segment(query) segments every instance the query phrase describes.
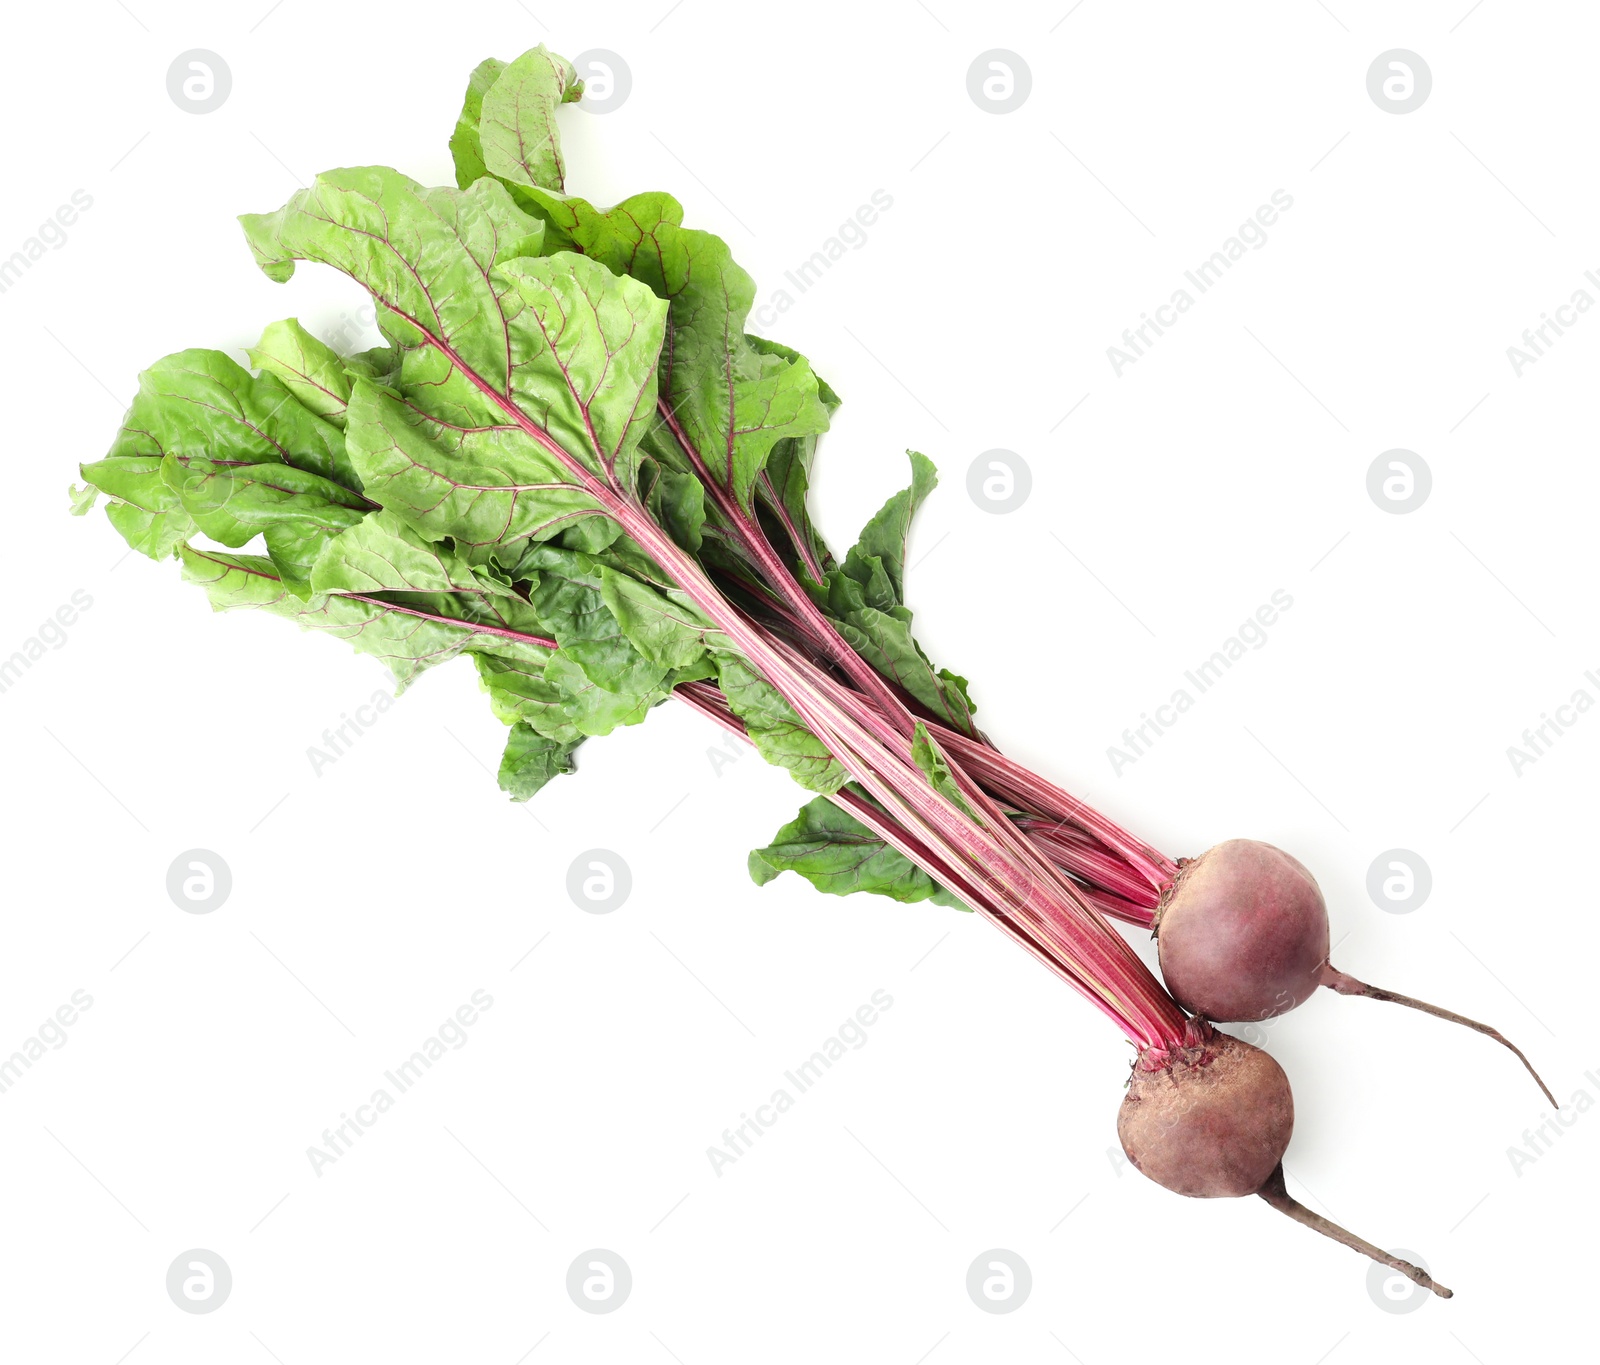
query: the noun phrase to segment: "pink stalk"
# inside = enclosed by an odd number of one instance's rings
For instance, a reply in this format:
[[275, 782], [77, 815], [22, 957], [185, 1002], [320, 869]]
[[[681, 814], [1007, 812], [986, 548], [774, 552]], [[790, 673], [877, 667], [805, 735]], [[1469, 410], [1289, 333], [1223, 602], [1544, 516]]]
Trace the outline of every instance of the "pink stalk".
[[1082, 827], [1140, 871], [1155, 889], [1162, 890], [1179, 871], [1176, 862], [1134, 837], [1088, 805], [985, 744], [931, 722], [928, 727], [943, 748], [969, 766], [1003, 798], [1037, 814]]
[[[1017, 824], [1053, 863], [1079, 881], [1078, 892], [1100, 914], [1141, 927], [1150, 928], [1156, 896], [1130, 869], [1079, 829], [1026, 818]], [[727, 708], [726, 700], [712, 683], [692, 681], [678, 686], [673, 695], [732, 735], [749, 742], [745, 726]], [[904, 854], [903, 832], [895, 830], [877, 809], [845, 790], [830, 798]], [[959, 895], [956, 886], [940, 875], [935, 878]], [[1123, 886], [1129, 895], [1119, 894], [1107, 886]]]
[[1146, 921], [1150, 918], [1159, 903], [1160, 893], [1116, 855], [1107, 850], [1092, 836], [1076, 826], [1026, 816], [1017, 822], [1033, 842], [1056, 863], [1070, 866], [1074, 872], [1137, 908]]
[[[1000, 753], [985, 736], [973, 737], [951, 729], [926, 716], [923, 721], [946, 754], [959, 756], [967, 768], [985, 779], [984, 786], [995, 795], [1031, 813], [1084, 829], [1138, 874], [1148, 891], [1158, 896], [1177, 874], [1177, 863], [1135, 837], [1085, 803]], [[803, 593], [801, 599], [845, 651], [849, 647]], [[793, 627], [813, 643], [818, 633], [786, 611], [779, 611]], [[908, 715], [913, 704], [893, 688], [898, 711]], [[874, 670], [850, 650], [849, 658], [863, 665], [876, 681], [882, 681]], [[1137, 901], [1144, 898], [1134, 883], [1123, 890]], [[784, 645], [794, 659], [803, 657], [794, 645]], [[729, 498], [730, 516], [738, 515], [738, 508]], [[758, 527], [752, 527], [752, 534], [766, 544]], [[830, 658], [836, 651], [824, 647]], [[880, 694], [877, 689], [871, 694], [875, 701]]]
[[1152, 912], [1142, 906], [1101, 888], [1091, 885], [1086, 885], [1081, 888], [1083, 897], [1108, 919], [1115, 919], [1139, 928], [1150, 928], [1152, 924]]
[[[880, 675], [854, 652], [781, 562], [755, 518], [740, 505], [731, 488], [716, 480], [663, 397], [657, 399], [658, 410], [697, 474], [732, 527], [763, 577], [787, 604], [800, 625], [831, 660], [844, 670], [864, 693], [873, 698], [895, 726], [909, 735], [915, 723], [905, 705]], [[794, 537], [799, 533], [790, 523], [786, 523]]]
[[761, 483], [769, 495], [771, 508], [782, 523], [793, 547], [813, 582], [822, 584], [824, 571], [812, 553], [810, 546], [797, 527], [787, 507], [779, 496], [767, 472], [762, 470]]
[[[960, 867], [943, 862], [933, 850], [918, 845], [906, 832], [884, 816], [879, 809], [847, 789], [840, 789], [828, 798], [897, 850], [926, 869], [938, 865], [937, 880], [962, 898], [970, 896], [981, 905], [982, 899], [980, 888]], [[747, 729], [727, 708], [725, 699], [715, 687], [706, 683], [687, 683], [675, 689], [675, 696], [734, 736], [749, 742]], [[1071, 977], [1049, 952], [1011, 920], [997, 916], [985, 907], [980, 911], [1055, 973], [1070, 981]]]
[[[1054, 973], [1076, 987], [1077, 982], [1046, 947], [1012, 920], [996, 915], [984, 905], [971, 886], [964, 886], [960, 870], [949, 868], [947, 881], [944, 874], [940, 875], [941, 884], [968, 903], [978, 907], [978, 911]], [[927, 868], [932, 854], [927, 850], [918, 848], [910, 838], [874, 806], [847, 790], [840, 790], [830, 798], [866, 827], [911, 860]]]
[[[1094, 911], [1147, 926], [1159, 895], [1121, 861], [1097, 847], [1088, 835], [1073, 839], [1071, 826], [1056, 825], [1050, 845], [1035, 836], [1030, 844], [1017, 831], [1012, 822], [983, 788], [969, 780], [958, 766], [953, 771], [963, 786], [963, 795], [989, 817], [989, 826], [998, 832], [1003, 830], [1002, 841], [1014, 850], [1026, 849], [1025, 858], [1055, 869], [1081, 867], [1089, 879], [1105, 878], [1109, 899], [1090, 898]], [[845, 690], [781, 640], [779, 646], [811, 681], [821, 689]], [[881, 740], [892, 745], [896, 738], [880, 720], [875, 728]], [[873, 720], [869, 703], [856, 697], [858, 708], [870, 725]], [[1085, 888], [1069, 882], [1081, 908]], [[1130, 895], [1149, 903], [1150, 910], [1129, 899]], [[1070, 935], [1077, 925], [1069, 924], [1064, 931]], [[1035, 821], [1036, 830], [1052, 828]]]

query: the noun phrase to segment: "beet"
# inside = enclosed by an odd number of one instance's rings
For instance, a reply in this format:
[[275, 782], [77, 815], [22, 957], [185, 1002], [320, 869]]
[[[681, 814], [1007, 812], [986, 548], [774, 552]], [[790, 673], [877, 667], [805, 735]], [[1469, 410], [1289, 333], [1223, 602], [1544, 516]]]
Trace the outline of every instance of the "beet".
[[1118, 1136], [1131, 1163], [1148, 1177], [1176, 1193], [1193, 1197], [1239, 1197], [1260, 1191], [1281, 1159], [1293, 1130], [1293, 1102], [1288, 1080], [1280, 1065], [1264, 1051], [1200, 1023], [1192, 1023], [1182, 1046], [1160, 1052], [1146, 1050], [1134, 1067], [1118, 1119]]
[[1217, 1021], [1257, 1021], [1286, 1012], [1306, 1000], [1321, 985], [1319, 973], [1329, 956], [1329, 927], [1323, 895], [1309, 871], [1289, 854], [1262, 842], [1241, 839], [1224, 842], [1182, 865], [1156, 918], [1156, 933], [1163, 976], [1173, 996], [1188, 1009]]
[[1136, 1059], [1118, 1117], [1118, 1137], [1131, 1164], [1158, 1184], [1181, 1195], [1204, 1198], [1258, 1195], [1285, 1215], [1393, 1269], [1440, 1296], [1452, 1295], [1419, 1267], [1395, 1257], [1299, 1204], [1287, 1191], [1281, 1160], [1293, 1131], [1294, 1105], [1287, 1077], [1278, 1063], [1261, 1049], [1212, 1028], [1202, 1017], [1190, 1021], [1182, 1044], [1164, 1049], [1147, 1049]]
[[1292, 1010], [1322, 985], [1339, 993], [1398, 1003], [1477, 1030], [1511, 1050], [1523, 1063], [1553, 1106], [1558, 1103], [1522, 1051], [1492, 1027], [1408, 996], [1368, 985], [1333, 967], [1329, 961], [1329, 925], [1324, 897], [1313, 876], [1298, 860], [1274, 846], [1254, 840], [1229, 840], [1182, 864], [1156, 914], [1154, 923], [1161, 969], [1169, 992], [1187, 1010], [1218, 1022], [1259, 1022]]

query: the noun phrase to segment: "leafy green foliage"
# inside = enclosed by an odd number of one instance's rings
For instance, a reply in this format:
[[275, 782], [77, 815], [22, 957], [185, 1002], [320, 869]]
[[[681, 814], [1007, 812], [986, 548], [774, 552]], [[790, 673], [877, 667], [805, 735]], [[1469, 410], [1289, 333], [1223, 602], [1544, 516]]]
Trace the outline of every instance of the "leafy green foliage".
[[385, 166], [327, 171], [276, 211], [241, 218], [249, 248], [268, 277], [283, 282], [302, 260], [334, 267], [371, 295], [386, 345], [344, 357], [292, 318], [270, 324], [247, 354], [254, 373], [220, 351], [182, 351], [151, 366], [106, 459], [84, 466], [75, 512], [106, 494], [110, 519], [132, 546], [157, 559], [174, 553], [217, 608], [253, 607], [338, 638], [384, 661], [402, 688], [439, 661], [471, 655], [494, 713], [511, 727], [500, 782], [518, 800], [570, 769], [582, 740], [640, 720], [685, 680], [714, 679], [760, 751], [814, 792], [836, 792], [847, 774], [784, 698], [711, 625], [690, 596], [621, 531], [613, 498], [641, 505], [678, 546], [726, 573], [728, 507], [790, 529], [822, 577], [809, 585], [854, 648], [947, 724], [971, 728], [962, 680], [933, 669], [911, 638], [903, 600], [906, 527], [933, 482], [931, 464], [914, 455], [912, 486], [884, 507], [842, 563], [831, 557], [806, 508], [812, 460], [838, 398], [795, 350], [744, 333], [756, 286], [717, 236], [684, 226], [681, 204], [665, 193], [638, 194], [607, 210], [566, 192], [556, 113], [583, 90], [567, 61], [538, 47], [509, 63], [490, 59], [473, 71], [451, 143], [458, 186], [430, 189]]
[[767, 761], [786, 769], [797, 782], [813, 791], [826, 794], [838, 790], [849, 777], [827, 748], [803, 723], [787, 700], [736, 653], [724, 650], [716, 656], [718, 683], [731, 711], [744, 725], [752, 743]]
[[953, 804], [970, 816], [977, 818], [961, 791], [948, 764], [925, 725], [919, 722], [915, 728], [912, 750], [913, 758], [927, 777], [931, 786]]
[[256, 346], [247, 351], [251, 364], [261, 371], [274, 374], [306, 409], [342, 428], [349, 400], [351, 384], [345, 361], [331, 348], [310, 333], [294, 318], [268, 324]]
[[574, 770], [572, 754], [579, 741], [564, 743], [547, 738], [526, 724], [518, 723], [512, 727], [498, 772], [499, 785], [516, 800], [525, 802], [554, 777]]
[[570, 63], [539, 46], [499, 70], [481, 93], [476, 137], [485, 172], [495, 176], [515, 176], [525, 183], [556, 191], [563, 188], [565, 172], [555, 121], [556, 106], [579, 98], [583, 90]]
[[[775, 443], [812, 437], [827, 429], [830, 407], [806, 358], [773, 344], [753, 342], [743, 331], [755, 297], [754, 280], [734, 262], [727, 244], [711, 233], [682, 227], [682, 206], [668, 194], [653, 192], [633, 196], [608, 210], [562, 192], [560, 171], [527, 155], [526, 148], [537, 145], [561, 82], [531, 69], [518, 76], [517, 66], [536, 56], [532, 52], [492, 77], [486, 62], [474, 73], [453, 144], [459, 185], [476, 185], [483, 174], [502, 184], [525, 210], [542, 218], [551, 237], [615, 273], [639, 280], [668, 305], [668, 325], [659, 386], [666, 413], [653, 435], [652, 451], [671, 465], [680, 461], [678, 430], [713, 479], [742, 507], [749, 509]], [[497, 154], [490, 149], [503, 135], [504, 110], [524, 100], [530, 80], [538, 85], [530, 103], [535, 112], [511, 148]], [[474, 154], [474, 106], [480, 154]]]
[[904, 604], [905, 553], [912, 517], [937, 483], [936, 471], [925, 455], [908, 451], [912, 466], [912, 485], [891, 497], [869, 522], [841, 564], [829, 570], [813, 593], [852, 649], [883, 676], [896, 683], [943, 725], [970, 734], [976, 733], [972, 717], [974, 710], [965, 679], [944, 669], [935, 669], [911, 634], [912, 613]]
[[[846, 810], [826, 798], [817, 798], [802, 807], [797, 817], [778, 831], [770, 845], [750, 852], [747, 866], [754, 883], [763, 886], [784, 871], [794, 871], [826, 894], [843, 895], [864, 892], [882, 895], [903, 903], [930, 901], [964, 910], [967, 906]], [[852, 786], [851, 791], [866, 800], [864, 793]]]

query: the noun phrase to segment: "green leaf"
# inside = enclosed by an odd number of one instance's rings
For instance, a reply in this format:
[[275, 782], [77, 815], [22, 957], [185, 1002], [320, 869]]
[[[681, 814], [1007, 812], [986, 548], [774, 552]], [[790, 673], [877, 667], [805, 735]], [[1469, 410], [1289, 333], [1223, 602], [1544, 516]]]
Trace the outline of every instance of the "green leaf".
[[599, 505], [555, 458], [515, 428], [492, 423], [454, 430], [369, 380], [358, 378], [353, 388], [348, 429], [351, 455], [371, 496], [432, 541], [449, 537], [470, 550], [507, 547], [513, 560], [526, 542], [544, 540], [559, 534], [578, 519], [597, 517]]
[[[825, 573], [833, 564], [832, 556], [811, 519], [808, 502], [811, 468], [819, 438], [818, 432], [782, 437], [775, 442], [768, 456], [758, 492], [768, 506], [781, 511], [787, 523], [798, 535], [810, 561]], [[759, 351], [799, 360], [799, 353], [776, 342], [749, 335], [747, 342]], [[819, 376], [817, 380], [819, 400], [830, 418], [840, 405], [839, 396]], [[794, 561], [803, 581], [812, 577], [806, 557]]]
[[667, 668], [682, 669], [692, 664], [706, 652], [705, 638], [712, 625], [682, 593], [671, 597], [623, 572], [606, 566], [601, 573], [601, 596], [624, 634], [645, 657]]
[[157, 560], [170, 556], [176, 546], [197, 531], [174, 491], [167, 486], [162, 476], [163, 456], [115, 456], [80, 466], [81, 475], [90, 487], [108, 494], [107, 517], [131, 547]]
[[698, 556], [703, 543], [703, 532], [707, 517], [704, 487], [694, 475], [658, 465], [647, 501], [652, 516], [682, 549]]
[[909, 613], [902, 609], [894, 615], [864, 606], [835, 623], [852, 650], [886, 678], [898, 684], [945, 726], [969, 734], [975, 733], [974, 706], [968, 696], [966, 679], [944, 669], [935, 669], [910, 633]]
[[345, 373], [352, 381], [357, 378], [366, 378], [384, 386], [391, 386], [398, 381], [402, 355], [398, 348], [390, 346], [381, 346], [344, 358]]
[[[521, 654], [474, 643], [482, 678], [497, 714], [563, 744], [637, 721], [668, 694], [677, 674], [637, 651], [604, 603], [604, 568], [640, 575], [642, 557], [613, 541], [601, 561], [547, 540], [601, 510], [587, 486], [604, 485], [609, 497], [628, 497], [636, 482], [638, 441], [654, 415], [655, 371], [667, 308], [645, 288], [573, 253], [530, 259], [507, 247], [510, 236], [526, 240], [529, 223], [497, 183], [484, 179], [465, 191], [425, 190], [393, 172], [370, 168], [326, 174], [278, 213], [245, 220], [253, 246], [269, 275], [282, 279], [300, 258], [326, 262], [350, 274], [373, 293], [383, 329], [401, 354], [398, 367], [379, 377], [356, 376], [347, 415], [349, 449], [374, 498], [425, 542], [449, 542], [480, 577], [493, 568], [530, 585], [529, 614], [561, 645], [558, 654]], [[433, 598], [389, 593], [384, 600], [416, 609]], [[587, 544], [611, 541], [617, 532], [608, 522]]]
[[641, 723], [649, 710], [669, 696], [672, 683], [666, 675], [659, 675], [653, 684], [644, 680], [648, 675], [632, 673], [607, 676], [605, 685], [601, 685], [592, 674], [564, 650], [550, 660], [545, 669], [546, 680], [558, 690], [564, 717], [581, 733], [588, 736], [604, 736], [616, 728]]
[[642, 695], [658, 685], [669, 669], [640, 653], [606, 603], [603, 592], [605, 567], [594, 557], [548, 544], [531, 549], [514, 571], [517, 576], [535, 579], [529, 598], [542, 619], [552, 628], [564, 653], [581, 666], [593, 681], [605, 689]]
[[305, 407], [277, 375], [269, 372], [255, 377], [221, 351], [194, 349], [163, 357], [140, 375], [140, 387], [109, 453], [110, 457], [177, 455], [209, 459], [225, 458], [245, 463], [277, 462], [314, 473], [359, 491], [360, 485], [346, 455], [344, 437], [339, 428]]
[[[727, 244], [711, 233], [681, 227], [681, 206], [666, 196], [658, 196], [649, 206], [663, 215], [639, 241], [629, 244], [629, 230], [616, 231], [612, 219], [633, 223], [639, 195], [605, 214], [606, 226], [598, 231], [593, 216], [579, 222], [576, 237], [579, 248], [647, 285], [668, 304], [668, 334], [662, 357], [659, 387], [678, 429], [712, 478], [748, 511], [772, 448], [779, 440], [811, 437], [827, 429], [829, 412], [806, 358], [781, 348], [758, 349], [743, 333], [755, 292], [754, 281], [733, 259]], [[651, 447], [672, 462], [677, 433], [657, 428]]]
[[[583, 89], [571, 64], [540, 46], [526, 52], [501, 70], [480, 95], [477, 140], [483, 166], [489, 174], [556, 191], [563, 189], [565, 171], [555, 121], [556, 107], [579, 98]], [[468, 147], [466, 165], [457, 160], [458, 181], [473, 165]], [[469, 85], [468, 102], [474, 94]]]
[[874, 580], [876, 566], [880, 567], [893, 593], [893, 605], [903, 605], [905, 601], [905, 555], [911, 524], [917, 509], [937, 485], [937, 472], [931, 461], [917, 451], [907, 451], [912, 467], [912, 484], [892, 496], [864, 528], [856, 544], [846, 556], [842, 572], [865, 587]]
[[293, 594], [270, 559], [183, 546], [179, 549], [185, 579], [203, 586], [215, 610], [255, 607], [296, 621], [301, 626], [347, 640], [357, 651], [375, 656], [387, 665], [401, 690], [422, 672], [463, 652], [488, 654], [525, 666], [549, 659], [552, 651], [526, 638], [507, 638], [506, 631], [538, 634], [531, 610], [507, 614], [503, 610], [489, 621], [451, 612], [459, 609], [459, 600], [444, 595], [391, 600], [320, 594], [305, 602]]
[[952, 772], [938, 747], [924, 724], [916, 722], [912, 750], [913, 759], [928, 778], [931, 786], [939, 793], [970, 817], [977, 819], [976, 814], [960, 790]]
[[877, 558], [871, 561], [874, 571], [866, 588], [837, 569], [828, 574], [824, 605], [840, 633], [853, 650], [883, 676], [898, 685], [942, 723], [968, 734], [976, 733], [972, 717], [975, 708], [968, 695], [966, 680], [944, 669], [935, 669], [911, 634], [911, 611], [897, 604], [887, 611], [868, 605], [869, 594], [879, 601], [892, 590]]
[[480, 63], [471, 73], [461, 112], [449, 144], [455, 168], [458, 188], [466, 189], [487, 173], [479, 133], [479, 125], [484, 97], [507, 65], [494, 57]]
[[580, 741], [565, 743], [552, 740], [534, 730], [530, 725], [518, 723], [510, 731], [497, 775], [500, 787], [518, 802], [527, 801], [554, 777], [574, 770], [573, 753]]
[[750, 740], [766, 760], [789, 771], [794, 779], [809, 790], [826, 794], [834, 793], [849, 777], [818, 738], [801, 721], [787, 700], [735, 653], [725, 650], [714, 652], [719, 684], [731, 711], [745, 724]]
[[545, 258], [504, 257], [507, 235], [525, 235], [531, 224], [494, 180], [481, 180], [466, 191], [428, 190], [385, 168], [358, 168], [324, 175], [277, 213], [244, 219], [256, 256], [272, 278], [285, 278], [297, 259], [321, 260], [347, 272], [373, 292], [383, 329], [405, 353], [391, 394], [358, 377], [347, 418], [352, 458], [373, 482], [372, 496], [434, 540], [450, 534], [468, 549], [555, 533], [561, 524], [598, 509], [583, 487], [583, 471], [622, 490], [633, 487], [639, 440], [654, 413], [655, 375], [666, 310], [647, 290], [569, 252]]
[[[484, 155], [490, 174], [499, 177], [519, 203], [544, 217], [555, 244], [568, 245], [618, 274], [638, 279], [669, 304], [668, 340], [662, 355], [660, 391], [679, 428], [713, 477], [747, 510], [775, 442], [814, 435], [826, 429], [830, 409], [804, 356], [771, 343], [752, 343], [743, 330], [756, 294], [753, 279], [735, 263], [727, 244], [712, 234], [682, 227], [682, 206], [668, 194], [653, 192], [633, 196], [610, 209], [599, 209], [529, 170], [521, 150], [515, 155]], [[514, 138], [519, 150], [555, 137], [547, 97], [531, 102], [532, 120]], [[514, 118], [509, 105], [496, 102], [505, 75], [485, 95], [481, 130], [487, 149], [491, 107]], [[675, 433], [660, 427], [652, 435], [651, 448], [672, 464]]]
[[589, 554], [598, 554], [613, 545], [622, 533], [621, 526], [606, 516], [598, 515], [581, 517], [568, 522], [559, 534], [559, 543], [565, 548]]
[[974, 710], [965, 679], [945, 669], [936, 670], [911, 633], [912, 614], [904, 605], [905, 553], [910, 526], [916, 510], [937, 484], [934, 465], [918, 452], [909, 452], [913, 474], [911, 486], [892, 496], [869, 522], [842, 564], [828, 573], [825, 586], [813, 592], [852, 649], [884, 677], [897, 684], [943, 724], [969, 734], [975, 734]]
[[519, 209], [496, 181], [484, 178], [466, 190], [430, 189], [387, 167], [354, 167], [324, 173], [274, 213], [243, 215], [240, 220], [258, 263], [271, 280], [289, 280], [299, 259], [331, 265], [367, 287], [377, 305], [379, 326], [391, 343], [407, 349], [435, 341], [464, 357], [493, 393], [507, 393], [513, 351], [507, 313], [502, 307], [503, 284], [492, 275], [495, 262], [539, 230], [537, 222]]
[[481, 678], [497, 716], [508, 723], [523, 723], [550, 739], [572, 745], [587, 736], [605, 736], [617, 727], [640, 723], [652, 708], [668, 696], [674, 679], [663, 674], [654, 685], [601, 687], [564, 651], [553, 656], [541, 666], [480, 655], [477, 661]]
[[568, 251], [551, 256], [511, 260], [494, 273], [511, 285], [519, 308], [510, 334], [513, 347], [512, 393], [522, 408], [592, 472], [610, 477], [623, 487], [634, 487], [637, 443], [656, 418], [657, 364], [664, 336], [666, 310], [644, 289], [621, 283], [601, 265]]
[[310, 578], [311, 587], [318, 592], [370, 593], [384, 591], [403, 591], [427, 593], [505, 593], [509, 591], [491, 577], [478, 575], [466, 561], [445, 543], [425, 539], [393, 513], [378, 510], [328, 542], [318, 557]]
[[[747, 867], [756, 885], [765, 885], [784, 871], [796, 872], [825, 894], [842, 895], [865, 892], [886, 896], [904, 904], [930, 900], [966, 911], [967, 907], [914, 863], [827, 797], [819, 797], [801, 808], [797, 818], [779, 830], [770, 845], [750, 852]], [[860, 796], [865, 795], [852, 785], [850, 789]]]
[[269, 324], [255, 347], [247, 351], [251, 364], [260, 370], [275, 374], [306, 409], [338, 426], [343, 427], [350, 391], [350, 381], [343, 358], [291, 318]]
[[285, 579], [296, 585], [305, 585], [319, 551], [336, 535], [360, 522], [369, 506], [364, 498], [331, 481], [292, 466], [270, 463], [244, 466], [170, 454], [162, 461], [162, 478], [179, 498], [185, 511], [204, 534], [223, 544], [237, 549], [263, 533], [270, 556]]

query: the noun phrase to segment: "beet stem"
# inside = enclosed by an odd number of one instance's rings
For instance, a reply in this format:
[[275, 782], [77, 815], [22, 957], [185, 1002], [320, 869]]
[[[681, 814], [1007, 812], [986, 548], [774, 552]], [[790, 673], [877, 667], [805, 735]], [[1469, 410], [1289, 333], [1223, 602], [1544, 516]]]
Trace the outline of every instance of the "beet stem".
[[1434, 1281], [1428, 1273], [1419, 1267], [1391, 1255], [1311, 1210], [1294, 1199], [1287, 1191], [1283, 1167], [1280, 1162], [1258, 1193], [1269, 1205], [1298, 1222], [1404, 1275], [1415, 1283], [1443, 1298], [1453, 1297], [1452, 1291]]
[[1368, 985], [1327, 964], [1322, 970], [1321, 984], [1343, 995], [1360, 996], [1403, 1005], [1473, 1029], [1499, 1042], [1519, 1058], [1553, 1107], [1559, 1110], [1561, 1106], [1524, 1053], [1499, 1031], [1485, 1024], [1408, 996]]

